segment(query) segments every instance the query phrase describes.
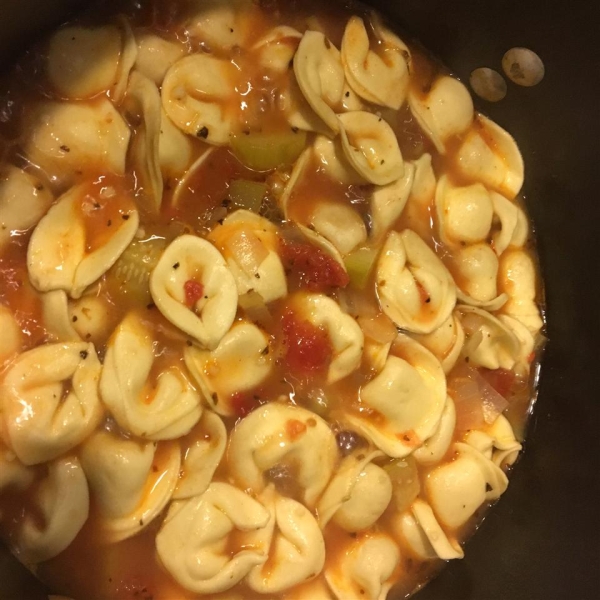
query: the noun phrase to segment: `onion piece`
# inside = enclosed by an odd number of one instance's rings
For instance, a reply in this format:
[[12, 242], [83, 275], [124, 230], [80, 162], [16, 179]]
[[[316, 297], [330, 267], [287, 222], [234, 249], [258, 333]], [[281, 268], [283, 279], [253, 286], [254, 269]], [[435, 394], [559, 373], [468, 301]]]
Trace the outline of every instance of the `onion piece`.
[[497, 418], [509, 405], [508, 401], [493, 388], [477, 370], [463, 363], [453, 370], [448, 379], [448, 391], [455, 404], [457, 419], [457, 429], [464, 431], [472, 429], [479, 429], [493, 423]]
[[395, 324], [384, 313], [380, 313], [375, 316], [359, 316], [357, 320], [365, 336], [380, 344], [387, 344], [393, 342], [398, 333]]
[[250, 231], [241, 229], [233, 234], [224, 244], [234, 257], [236, 261], [248, 275], [256, 275], [261, 264], [269, 256], [269, 251], [256, 235]]

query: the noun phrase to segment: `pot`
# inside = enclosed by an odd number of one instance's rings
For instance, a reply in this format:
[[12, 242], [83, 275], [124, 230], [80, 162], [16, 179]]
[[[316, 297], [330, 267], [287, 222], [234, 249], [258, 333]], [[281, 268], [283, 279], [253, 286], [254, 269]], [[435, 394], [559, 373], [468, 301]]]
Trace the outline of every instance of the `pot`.
[[[496, 104], [476, 100], [477, 107], [515, 135], [527, 166], [523, 194], [536, 231], [543, 279], [545, 283], [548, 345], [544, 356], [539, 396], [529, 427], [524, 455], [514, 469], [508, 491], [491, 511], [467, 547], [465, 560], [454, 561], [416, 597], [421, 600], [547, 600], [569, 598], [580, 600], [596, 598], [600, 584], [598, 569], [588, 563], [596, 561], [600, 550], [597, 499], [600, 494], [598, 472], [600, 409], [593, 373], [597, 371], [599, 328], [597, 250], [591, 229], [600, 216], [592, 164], [598, 157], [596, 105], [600, 85], [589, 77], [597, 72], [597, 57], [592, 46], [593, 19], [585, 3], [534, 0], [464, 1], [450, 4], [441, 0], [370, 0], [372, 4], [424, 44], [466, 82], [472, 69], [483, 65], [499, 70], [503, 52], [514, 46], [526, 46], [536, 51], [545, 63], [546, 75], [540, 85], [529, 89], [509, 83], [507, 98]], [[4, 68], [42, 32], [50, 30], [87, 3], [83, 0], [3, 0], [0, 10], [0, 68]], [[0, 552], [0, 600], [24, 600], [44, 598], [47, 592], [2, 548]]]

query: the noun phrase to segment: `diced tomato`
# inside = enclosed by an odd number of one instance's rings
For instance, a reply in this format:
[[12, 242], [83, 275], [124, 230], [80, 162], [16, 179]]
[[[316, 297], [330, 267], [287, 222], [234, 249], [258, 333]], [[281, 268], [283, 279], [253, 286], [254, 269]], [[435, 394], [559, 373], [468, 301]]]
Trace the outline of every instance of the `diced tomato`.
[[230, 404], [235, 416], [240, 418], [244, 417], [257, 407], [261, 403], [254, 396], [241, 392], [235, 392], [230, 399]]
[[514, 372], [509, 370], [503, 369], [490, 370], [483, 368], [479, 371], [484, 378], [500, 395], [506, 398], [514, 385], [516, 376]]
[[184, 285], [184, 290], [185, 294], [186, 304], [189, 307], [193, 307], [196, 303], [204, 294], [204, 286], [199, 282], [195, 280], [191, 279], [186, 281]]
[[280, 254], [287, 272], [298, 279], [298, 286], [313, 291], [322, 291], [328, 288], [348, 286], [349, 277], [345, 270], [335, 259], [319, 248], [310, 244], [283, 240], [281, 244]]
[[292, 373], [296, 375], [305, 375], [325, 370], [329, 365], [333, 352], [330, 340], [326, 332], [308, 321], [297, 317], [293, 312], [289, 311], [283, 315], [283, 330], [286, 349], [285, 354], [285, 360]]

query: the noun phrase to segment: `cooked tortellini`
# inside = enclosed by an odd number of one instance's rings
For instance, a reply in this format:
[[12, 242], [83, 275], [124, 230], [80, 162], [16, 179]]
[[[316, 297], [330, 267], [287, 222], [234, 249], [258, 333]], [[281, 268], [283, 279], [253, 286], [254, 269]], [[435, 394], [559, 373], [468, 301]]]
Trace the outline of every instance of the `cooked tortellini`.
[[152, 371], [156, 358], [154, 354], [154, 334], [152, 328], [135, 312], [126, 315], [109, 340], [100, 382], [100, 390], [103, 401], [121, 427], [137, 436], [151, 440], [163, 440], [177, 438], [189, 432], [201, 416], [200, 397], [181, 368], [176, 364], [168, 365], [156, 375]]
[[227, 440], [227, 431], [223, 422], [219, 416], [211, 411], [205, 409], [200, 420], [188, 435], [183, 457], [182, 466], [176, 488], [173, 494], [173, 499], [184, 499], [201, 495], [207, 489], [224, 454]]
[[270, 514], [268, 525], [248, 535], [246, 542], [249, 546], [259, 549], [269, 556], [269, 562], [255, 566], [246, 577], [246, 582], [252, 590], [264, 594], [280, 592], [319, 574], [323, 568], [325, 561], [325, 546], [321, 531], [315, 518], [307, 508], [293, 499], [280, 496], [271, 484], [259, 497], [261, 504], [266, 507]]
[[463, 314], [462, 321], [469, 334], [469, 338], [465, 343], [462, 352], [475, 365], [491, 369], [512, 369], [520, 358], [522, 345], [520, 341], [510, 328], [505, 325], [502, 321], [486, 311], [467, 306], [460, 306], [458, 311]]
[[9, 242], [12, 231], [23, 232], [35, 225], [43, 216], [50, 206], [53, 200], [53, 196], [49, 188], [32, 174], [11, 165], [6, 168], [0, 175], [0, 250]]
[[422, 560], [430, 560], [438, 558], [447, 560], [463, 558], [464, 552], [454, 537], [445, 532], [436, 518], [430, 505], [421, 499], [416, 499], [409, 510], [400, 516], [394, 526], [397, 536], [405, 542], [412, 553]]
[[[174, 502], [156, 539], [157, 552], [164, 566], [182, 586], [197, 593], [212, 594], [228, 590], [250, 573], [254, 567], [264, 564], [268, 558], [267, 548], [247, 546], [241, 533], [250, 533], [266, 527], [271, 517], [270, 513], [261, 503], [229, 484], [215, 482], [200, 496]], [[235, 532], [236, 536], [232, 550], [228, 548], [227, 541]]]
[[348, 413], [345, 417], [388, 456], [400, 458], [409, 454], [433, 434], [442, 414], [446, 397], [446, 380], [440, 363], [429, 351], [407, 336], [399, 334], [381, 372], [365, 385], [360, 390], [360, 405], [377, 412], [382, 417], [376, 425], [365, 416]]
[[269, 336], [254, 324], [246, 322], [237, 322], [223, 338], [215, 350], [209, 351], [190, 346], [185, 349], [185, 362], [211, 408], [221, 415], [230, 416], [234, 414], [234, 409], [230, 406], [231, 399], [235, 394], [256, 388], [267, 378], [272, 370], [272, 359], [269, 355]]
[[345, 77], [339, 50], [320, 32], [310, 30], [305, 32], [299, 45], [293, 61], [295, 77], [305, 99], [316, 114], [332, 132], [339, 133], [340, 125], [334, 109], [340, 105], [344, 93]]
[[[90, 192], [89, 184], [81, 184], [68, 191], [52, 207], [35, 228], [28, 248], [27, 261], [30, 280], [39, 291], [64, 290], [73, 298], [79, 298], [87, 287], [99, 279], [118, 259], [135, 235], [140, 220], [132, 199], [112, 192], [116, 195], [105, 198]], [[90, 235], [90, 225], [97, 217], [95, 211], [106, 214], [108, 219], [105, 223], [106, 233]]]
[[101, 369], [94, 345], [83, 342], [43, 345], [23, 353], [13, 363], [2, 380], [2, 413], [8, 444], [23, 463], [29, 465], [45, 462], [61, 455], [77, 446], [96, 428], [102, 418], [103, 410], [98, 391]]
[[536, 270], [532, 257], [522, 250], [514, 250], [505, 253], [502, 258], [499, 269], [499, 287], [509, 297], [506, 303], [502, 308], [502, 312], [514, 318], [521, 323], [525, 325], [532, 335], [536, 335], [542, 327], [543, 323], [538, 306], [535, 301], [536, 295]]
[[404, 175], [404, 163], [397, 139], [392, 129], [383, 119], [372, 113], [365, 111], [353, 111], [338, 116], [341, 127], [341, 134], [342, 146], [347, 160], [362, 177], [373, 184], [388, 185]]
[[137, 55], [135, 65], [136, 70], [143, 74], [157, 85], [161, 85], [168, 70], [178, 59], [182, 58], [186, 51], [185, 47], [176, 41], [170, 40], [158, 35], [146, 32], [139, 36], [137, 40]]
[[86, 478], [80, 463], [76, 458], [64, 457], [49, 464], [47, 474], [40, 483], [32, 499], [33, 507], [42, 518], [37, 518], [31, 509], [25, 513], [24, 519], [20, 524], [15, 541], [15, 549], [21, 560], [30, 565], [52, 558], [67, 548], [79, 532], [88, 518], [89, 510], [89, 493]]
[[328, 583], [338, 600], [343, 600], [347, 598], [358, 598], [363, 596], [378, 600], [384, 600], [392, 584], [391, 577], [400, 559], [400, 554], [397, 544], [388, 536], [380, 533], [359, 538], [346, 546], [345, 550], [339, 565], [326, 568], [325, 575]]
[[346, 26], [342, 43], [341, 55], [347, 80], [355, 92], [367, 101], [376, 104], [398, 109], [402, 106], [408, 89], [409, 79], [407, 59], [410, 55], [408, 48], [398, 37], [382, 27], [378, 20], [373, 24], [377, 41], [383, 47], [379, 54], [370, 48], [370, 41], [364, 22], [361, 18], [355, 16], [350, 18]]
[[270, 221], [247, 210], [238, 210], [224, 220], [222, 225], [214, 229], [209, 237], [221, 251], [236, 282], [239, 296], [253, 290], [267, 303], [287, 295], [287, 285], [284, 270], [277, 251], [278, 245], [277, 229]]
[[236, 71], [230, 62], [205, 54], [194, 54], [182, 58], [173, 64], [166, 73], [162, 86], [162, 101], [165, 112], [175, 125], [187, 134], [200, 137], [209, 143], [217, 145], [227, 145], [233, 130], [233, 122], [225, 108], [225, 104], [232, 94]]
[[436, 329], [428, 334], [412, 334], [412, 337], [429, 350], [439, 359], [446, 374], [450, 372], [456, 364], [464, 345], [465, 339], [465, 332], [458, 315], [455, 310], [453, 314]]
[[456, 528], [464, 525], [484, 502], [497, 499], [505, 490], [508, 482], [505, 473], [496, 465], [471, 446], [467, 444], [457, 443], [454, 447], [459, 455], [454, 461], [437, 467], [428, 474], [426, 481], [426, 486], [431, 505], [441, 524], [451, 528]]
[[544, 341], [542, 294], [527, 214], [520, 194], [524, 173], [522, 157], [512, 136], [475, 110], [467, 88], [408, 37], [405, 42], [373, 11], [319, 7], [316, 3], [245, 0], [138, 1], [121, 6], [119, 15], [93, 13], [63, 26], [32, 50], [3, 84], [0, 146], [0, 520], [0, 538], [30, 570], [57, 586], [47, 593], [86, 598], [132, 593], [141, 597], [234, 600], [262, 596], [271, 600], [380, 600], [419, 589], [442, 561], [463, 558], [462, 543], [509, 484], [507, 477], [518, 458], [539, 366], [536, 356]]
[[288, 466], [294, 470], [297, 482], [302, 490], [303, 498], [308, 506], [313, 506], [325, 488], [333, 472], [337, 455], [335, 438], [325, 421], [317, 415], [303, 408], [271, 402], [253, 411], [236, 426], [230, 437], [228, 452], [228, 458], [235, 480], [241, 485], [259, 493], [266, 487], [268, 471], [277, 465]]
[[465, 132], [470, 126], [474, 117], [473, 101], [467, 89], [460, 81], [449, 76], [442, 76], [437, 79], [425, 95], [417, 91], [413, 91], [408, 98], [411, 111], [420, 126], [441, 154], [445, 154], [447, 141], [454, 136]]
[[127, 149], [131, 133], [127, 124], [108, 99], [101, 97], [88, 102], [43, 102], [35, 110], [25, 144], [25, 150], [30, 161], [45, 172], [48, 177], [63, 182], [72, 182], [79, 173], [99, 169], [120, 175], [124, 175]]
[[156, 518], [170, 499], [178, 480], [180, 467], [180, 448], [175, 442], [166, 442], [158, 446], [150, 442], [140, 444], [136, 441], [123, 439], [119, 436], [102, 431], [94, 434], [82, 446], [80, 457], [81, 464], [88, 480], [91, 493], [100, 512], [102, 533], [106, 540], [115, 542], [135, 535]]
[[172, 242], [164, 252], [150, 277], [150, 288], [154, 302], [163, 315], [177, 327], [192, 337], [204, 347], [214, 349], [233, 323], [237, 307], [238, 295], [235, 279], [219, 251], [209, 242], [201, 238], [190, 235], [183, 235]]
[[343, 312], [338, 304], [326, 296], [319, 294], [303, 294], [292, 298], [291, 306], [300, 316], [305, 318], [312, 324], [318, 328], [322, 328], [327, 332], [332, 348], [332, 358], [327, 371], [327, 383], [334, 383], [346, 377], [359, 366], [364, 343], [364, 336], [360, 327], [353, 318]]
[[479, 113], [476, 117], [476, 126], [467, 133], [456, 155], [456, 161], [457, 167], [463, 176], [471, 180], [480, 182], [510, 199], [514, 198], [519, 192], [522, 186], [524, 178], [524, 170], [523, 159], [515, 141], [508, 133], [488, 118]]
[[392, 484], [387, 472], [372, 462], [374, 459], [384, 455], [380, 452], [374, 452], [367, 454], [357, 451], [344, 459], [321, 498], [317, 507], [321, 526], [324, 527], [330, 519], [344, 529], [351, 532], [366, 529], [373, 525], [385, 511], [392, 497]]
[[371, 217], [371, 236], [376, 240], [380, 240], [393, 226], [395, 222], [402, 213], [410, 195], [413, 184], [415, 173], [415, 166], [409, 163], [405, 163], [403, 176], [390, 184], [382, 186], [377, 186], [373, 192], [370, 199]]
[[121, 20], [121, 27], [114, 25], [93, 28], [78, 26], [68, 26], [61, 29], [52, 36], [49, 43], [47, 65], [47, 74], [52, 85], [61, 96], [70, 99], [83, 99], [92, 97], [109, 90], [116, 101], [120, 102], [131, 67], [136, 58], [137, 51], [129, 25], [125, 20]]
[[381, 251], [377, 267], [377, 291], [382, 310], [401, 328], [414, 333], [427, 334], [438, 328], [450, 315], [456, 303], [456, 287], [453, 279], [445, 266], [437, 256], [417, 234], [410, 230], [405, 230], [401, 233], [390, 232]]

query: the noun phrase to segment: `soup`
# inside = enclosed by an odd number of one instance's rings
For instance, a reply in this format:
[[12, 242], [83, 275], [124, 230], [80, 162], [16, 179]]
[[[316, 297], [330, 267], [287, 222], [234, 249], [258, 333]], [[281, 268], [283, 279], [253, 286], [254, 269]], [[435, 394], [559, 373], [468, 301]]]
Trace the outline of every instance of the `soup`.
[[358, 6], [208, 0], [195, 2], [134, 2], [118, 16], [95, 13], [62, 27], [25, 57], [8, 80], [2, 100], [0, 210], [0, 317], [5, 334], [0, 343], [0, 531], [15, 555], [55, 592], [83, 599], [262, 598], [331, 599], [404, 597], [420, 589], [446, 560], [462, 558], [464, 542], [508, 485], [507, 473], [518, 457], [532, 398], [541, 341], [540, 286], [528, 219], [519, 198], [525, 171], [516, 142], [505, 130], [475, 110], [467, 88], [413, 41], [401, 38], [376, 14]]

